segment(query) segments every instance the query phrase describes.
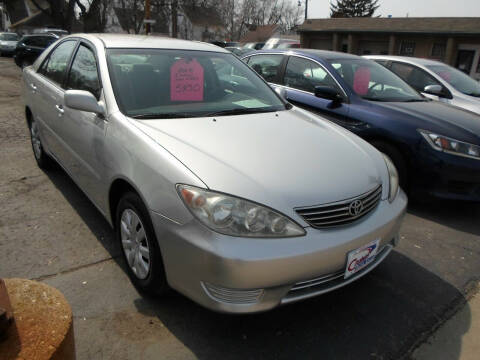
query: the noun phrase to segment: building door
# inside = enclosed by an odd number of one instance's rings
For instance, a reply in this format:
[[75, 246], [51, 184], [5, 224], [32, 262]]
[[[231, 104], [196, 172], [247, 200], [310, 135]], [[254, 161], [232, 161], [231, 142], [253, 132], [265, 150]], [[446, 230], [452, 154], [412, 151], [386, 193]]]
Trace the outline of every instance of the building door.
[[472, 68], [473, 62], [475, 55], [475, 50], [459, 50], [457, 56], [456, 67], [460, 70], [464, 72], [468, 75], [470, 75]]

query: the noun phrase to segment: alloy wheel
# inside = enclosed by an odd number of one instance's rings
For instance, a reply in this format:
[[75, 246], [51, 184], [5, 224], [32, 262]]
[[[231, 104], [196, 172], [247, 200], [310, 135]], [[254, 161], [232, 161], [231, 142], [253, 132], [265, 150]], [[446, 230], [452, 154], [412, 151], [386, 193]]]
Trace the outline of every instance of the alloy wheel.
[[120, 226], [120, 231], [122, 247], [128, 264], [135, 276], [142, 280], [148, 277], [150, 270], [150, 249], [146, 234], [145, 229], [139, 216], [131, 209], [125, 209], [121, 215]]

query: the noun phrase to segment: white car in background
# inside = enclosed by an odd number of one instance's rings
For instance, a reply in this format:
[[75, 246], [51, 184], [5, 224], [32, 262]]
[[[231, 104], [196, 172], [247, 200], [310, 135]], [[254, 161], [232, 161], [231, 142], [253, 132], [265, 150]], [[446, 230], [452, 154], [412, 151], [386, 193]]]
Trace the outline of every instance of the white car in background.
[[461, 71], [441, 62], [428, 59], [394, 56], [381, 56], [373, 55], [364, 57], [375, 61], [383, 65], [406, 81], [408, 84], [427, 97], [437, 100], [480, 114], [480, 83], [470, 77]]

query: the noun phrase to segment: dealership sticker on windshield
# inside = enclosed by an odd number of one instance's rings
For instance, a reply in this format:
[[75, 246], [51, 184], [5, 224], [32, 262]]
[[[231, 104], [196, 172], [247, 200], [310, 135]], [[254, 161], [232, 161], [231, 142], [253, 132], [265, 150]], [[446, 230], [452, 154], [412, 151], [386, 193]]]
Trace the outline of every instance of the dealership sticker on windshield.
[[347, 260], [347, 264], [344, 277], [346, 279], [364, 268], [374, 261], [378, 250], [380, 239], [375, 240], [370, 243], [348, 253]]
[[184, 59], [180, 59], [173, 64], [170, 70], [171, 74], [171, 88], [170, 92], [171, 96], [171, 101], [203, 101], [204, 95], [204, 70], [200, 63], [195, 59], [189, 61]]

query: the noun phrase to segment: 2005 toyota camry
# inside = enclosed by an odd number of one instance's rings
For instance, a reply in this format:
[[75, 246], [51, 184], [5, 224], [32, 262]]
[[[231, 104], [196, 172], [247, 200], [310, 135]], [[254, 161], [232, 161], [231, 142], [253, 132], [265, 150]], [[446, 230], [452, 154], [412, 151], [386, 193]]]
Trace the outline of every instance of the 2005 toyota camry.
[[354, 281], [378, 265], [398, 242], [399, 227], [408, 201], [398, 186], [397, 173], [390, 160], [358, 137], [329, 122], [287, 103], [244, 63], [229, 52], [213, 45], [169, 39], [102, 34], [67, 36], [50, 46], [32, 66], [25, 69], [23, 78], [27, 120], [30, 130], [34, 155], [40, 167], [46, 167], [53, 160], [61, 165], [114, 227], [132, 281], [140, 290], [160, 293], [171, 287], [212, 310], [241, 313], [261, 311], [330, 291]]

